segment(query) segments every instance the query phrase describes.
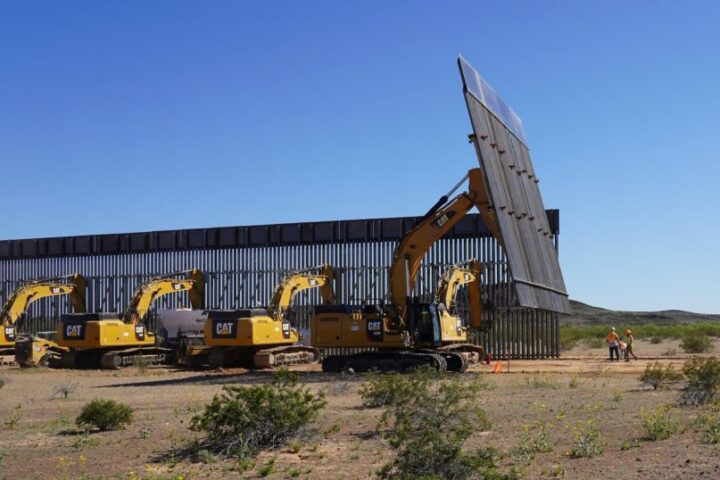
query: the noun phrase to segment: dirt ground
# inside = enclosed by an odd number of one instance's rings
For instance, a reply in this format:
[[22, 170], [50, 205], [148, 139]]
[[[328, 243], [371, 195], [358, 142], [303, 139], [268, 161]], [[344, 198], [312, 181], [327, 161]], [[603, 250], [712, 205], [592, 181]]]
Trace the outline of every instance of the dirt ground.
[[[681, 385], [656, 391], [644, 387], [637, 379], [649, 361], [671, 362], [679, 371], [685, 359], [675, 341], [654, 345], [637, 342], [639, 361], [607, 362], [605, 349], [586, 350], [578, 347], [560, 359], [502, 362], [503, 374], [491, 374], [491, 366], [475, 366], [466, 375], [469, 380], [481, 375], [490, 387], [482, 391], [478, 402], [494, 425], [489, 432], [475, 434], [466, 447], [491, 446], [501, 453], [501, 471], [517, 470], [526, 478], [572, 478], [677, 479], [720, 478], [720, 446], [705, 443], [694, 421], [705, 409], [675, 406], [672, 415], [682, 425], [679, 432], [666, 441], [643, 441], [640, 413], [674, 401]], [[250, 372], [238, 369], [221, 372], [189, 372], [165, 368], [135, 369], [120, 372], [35, 369], [23, 370], [12, 367], [0, 369], [0, 379], [5, 382], [0, 391], [0, 478], [68, 479], [73, 478], [163, 479], [186, 478], [260, 478], [259, 467], [239, 475], [228, 460], [193, 464], [166, 455], [175, 447], [180, 447], [194, 435], [188, 429], [189, 420], [225, 385], [264, 382], [271, 378], [271, 372]], [[358, 391], [362, 382], [362, 376], [323, 374], [316, 365], [297, 368], [313, 390], [325, 390], [329, 404], [321, 414], [318, 437], [295, 454], [286, 449], [261, 454], [256, 465], [261, 466], [274, 458], [274, 471], [266, 478], [318, 478], [356, 479], [373, 478], [377, 469], [392, 458], [392, 452], [375, 429], [382, 410], [362, 408]], [[124, 430], [84, 435], [74, 433], [73, 423], [84, 403], [94, 398], [109, 398], [128, 403], [135, 409], [135, 421]], [[533, 460], [522, 460], [510, 455], [525, 427], [540, 421], [547, 422], [551, 432], [553, 452], [537, 454]], [[578, 428], [589, 420], [597, 421], [605, 451], [594, 458], [571, 459], [568, 454]], [[56, 392], [61, 386], [72, 389], [66, 398]]]

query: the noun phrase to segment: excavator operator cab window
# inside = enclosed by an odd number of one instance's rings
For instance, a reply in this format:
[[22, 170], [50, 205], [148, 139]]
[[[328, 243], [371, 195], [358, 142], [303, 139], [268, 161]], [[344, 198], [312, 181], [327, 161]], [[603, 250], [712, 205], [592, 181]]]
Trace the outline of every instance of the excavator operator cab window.
[[417, 344], [426, 344], [439, 345], [441, 340], [439, 314], [438, 316], [437, 306], [434, 304], [415, 304], [412, 306], [411, 323], [414, 342]]

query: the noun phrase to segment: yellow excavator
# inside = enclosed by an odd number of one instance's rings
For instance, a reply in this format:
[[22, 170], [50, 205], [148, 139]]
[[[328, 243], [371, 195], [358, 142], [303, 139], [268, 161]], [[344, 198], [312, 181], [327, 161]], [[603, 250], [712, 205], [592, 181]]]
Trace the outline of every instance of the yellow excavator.
[[76, 273], [68, 276], [34, 280], [22, 283], [9, 297], [0, 312], [0, 322], [4, 326], [0, 336], [0, 358], [3, 363], [11, 363], [14, 359], [20, 366], [27, 366], [47, 364], [49, 353], [53, 347], [57, 346], [49, 332], [40, 332], [33, 336], [26, 334], [19, 334], [16, 329], [16, 322], [26, 311], [30, 304], [42, 298], [68, 295], [74, 312], [84, 312], [86, 307], [85, 300], [86, 281], [82, 275]]
[[[471, 170], [448, 194], [443, 196], [426, 214], [415, 227], [405, 234], [396, 248], [389, 272], [390, 305], [341, 305], [317, 306], [311, 321], [312, 346], [323, 348], [366, 348], [371, 350], [353, 354], [328, 356], [323, 359], [323, 371], [336, 372], [351, 369], [356, 372], [377, 371], [404, 371], [422, 365], [430, 365], [437, 369], [464, 372], [468, 365], [484, 357], [483, 347], [468, 343], [468, 332], [459, 316], [451, 313], [448, 298], [454, 295], [460, 281], [465, 282], [465, 273], [469, 273], [471, 321], [471, 329], [482, 330], [479, 277], [481, 271], [476, 264], [474, 272], [456, 270], [448, 274], [446, 291], [440, 293], [440, 301], [425, 303], [413, 295], [417, 273], [424, 257], [433, 244], [452, 228], [474, 207], [478, 208], [483, 219], [495, 238], [501, 239], [494, 211], [490, 208], [483, 172], [478, 168]], [[469, 177], [469, 189], [450, 199], [450, 197]]]
[[[482, 325], [481, 292], [481, 276], [484, 270], [483, 264], [476, 259], [472, 259], [466, 262], [447, 268], [438, 283], [436, 295], [436, 303], [441, 314], [454, 316], [456, 320], [456, 327], [467, 331], [461, 316], [457, 313], [457, 295], [460, 288], [466, 285], [470, 310], [470, 325]], [[482, 359], [473, 355], [470, 359], [473, 364]]]
[[174, 356], [174, 351], [159, 345], [155, 334], [147, 330], [143, 322], [147, 313], [156, 299], [165, 295], [187, 291], [193, 309], [204, 309], [205, 280], [201, 272], [196, 269], [186, 271], [153, 278], [137, 287], [125, 312], [121, 315], [114, 313], [93, 313], [64, 315], [57, 327], [57, 343], [68, 350], [60, 359], [59, 366], [63, 368], [90, 368], [117, 369], [132, 365], [140, 359], [147, 364], [164, 364], [170, 362]]
[[274, 291], [268, 307], [228, 311], [209, 310], [205, 326], [204, 344], [209, 347], [208, 362], [210, 369], [231, 366], [241, 366], [257, 368], [271, 368], [276, 366], [306, 363], [312, 363], [320, 358], [319, 349], [299, 344], [300, 336], [297, 330], [291, 326], [289, 315], [293, 298], [298, 292], [319, 287], [321, 296], [326, 304], [335, 303], [335, 295], [333, 287], [333, 269], [328, 265], [323, 266], [294, 272], [284, 277]]

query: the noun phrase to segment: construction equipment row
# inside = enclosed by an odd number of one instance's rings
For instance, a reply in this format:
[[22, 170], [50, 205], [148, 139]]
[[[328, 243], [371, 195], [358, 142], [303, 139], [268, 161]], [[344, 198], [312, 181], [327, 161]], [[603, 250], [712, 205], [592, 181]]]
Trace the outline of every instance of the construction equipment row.
[[[2, 310], [3, 331], [0, 340], [0, 354], [7, 364], [12, 357], [21, 366], [45, 365], [58, 368], [90, 368], [117, 369], [134, 365], [178, 364], [193, 368], [205, 366], [212, 368], [233, 367], [264, 368], [320, 361], [320, 348], [359, 348], [365, 351], [349, 355], [330, 355], [322, 360], [323, 371], [402, 371], [422, 365], [432, 365], [435, 369], [461, 372], [484, 357], [483, 348], [468, 342], [469, 329], [482, 329], [480, 289], [482, 265], [476, 260], [449, 268], [442, 276], [434, 302], [424, 303], [413, 295], [416, 276], [424, 256], [433, 244], [455, 225], [473, 206], [482, 207], [486, 202], [480, 168], [469, 171], [470, 185], [468, 191], [449, 201], [449, 194], [443, 197], [398, 244], [389, 271], [389, 301], [381, 305], [337, 305], [333, 286], [334, 276], [331, 266], [326, 265], [289, 273], [278, 284], [265, 308], [250, 307], [236, 310], [212, 310], [205, 307], [205, 278], [197, 269], [152, 278], [136, 288], [123, 313], [85, 313], [85, 280], [79, 273], [63, 278], [33, 280], [23, 284], [9, 297]], [[31, 335], [15, 332], [18, 320], [32, 302], [43, 297], [69, 295], [74, 313], [63, 315], [55, 332], [41, 332]], [[319, 288], [323, 304], [317, 305], [310, 321], [310, 342], [302, 338], [290, 317], [293, 298], [301, 291]], [[160, 323], [168, 334], [161, 337], [146, 327], [145, 318], [158, 297], [187, 291], [191, 308], [180, 310], [159, 310]], [[462, 286], [468, 287], [471, 321], [468, 326], [455, 311], [455, 297]]]

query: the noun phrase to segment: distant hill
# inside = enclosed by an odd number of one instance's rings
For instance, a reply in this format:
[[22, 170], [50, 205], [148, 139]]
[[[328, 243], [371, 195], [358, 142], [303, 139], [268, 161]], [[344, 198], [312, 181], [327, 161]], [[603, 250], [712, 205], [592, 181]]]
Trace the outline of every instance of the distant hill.
[[560, 324], [565, 325], [587, 324], [620, 325], [625, 325], [629, 324], [638, 325], [651, 323], [656, 324], [684, 324], [700, 322], [720, 322], [720, 314], [702, 314], [677, 310], [668, 310], [653, 312], [627, 311], [614, 311], [592, 306], [575, 300], [570, 300], [574, 314], [568, 316], [560, 315]]

